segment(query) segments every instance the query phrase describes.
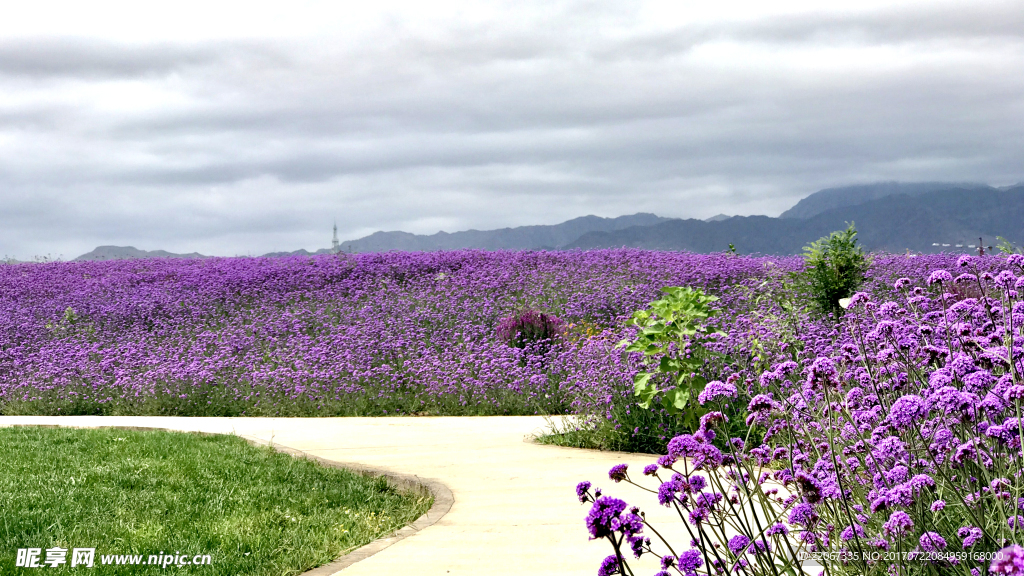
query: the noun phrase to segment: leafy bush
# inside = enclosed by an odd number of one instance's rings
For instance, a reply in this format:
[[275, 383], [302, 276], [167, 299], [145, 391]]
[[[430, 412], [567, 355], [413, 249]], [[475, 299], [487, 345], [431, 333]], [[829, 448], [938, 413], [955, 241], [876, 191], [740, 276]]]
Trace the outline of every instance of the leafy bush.
[[[662, 538], [639, 510], [582, 482], [576, 489], [579, 499], [592, 505], [586, 524], [593, 538], [607, 538], [615, 547], [598, 574], [632, 574], [626, 555], [663, 554], [662, 566], [684, 575], [734, 573], [753, 575], [817, 574], [800, 560], [807, 554], [816, 555], [828, 575], [1024, 574], [1024, 549], [1014, 543], [1024, 540], [1024, 426], [1021, 421], [1024, 398], [1024, 255], [1013, 255], [999, 262], [1010, 269], [989, 272], [980, 260], [964, 255], [958, 263], [966, 272], [955, 276], [938, 269], [927, 278], [932, 292], [904, 277], [894, 282], [899, 298], [876, 305], [867, 293], [854, 294], [847, 314], [830, 339], [806, 338], [808, 354], [776, 362], [758, 376], [756, 394], [748, 402], [726, 386], [704, 395], [713, 411], [704, 414], [696, 431], [668, 441], [667, 454], [642, 472], [659, 483], [653, 490], [661, 505], [674, 507], [692, 537], [689, 551], [656, 541]], [[741, 437], [713, 443], [726, 429], [729, 407], [745, 403], [748, 423], [767, 426], [763, 445], [755, 447]], [[609, 471], [611, 481], [640, 482], [621, 464]], [[975, 285], [980, 296], [965, 299], [950, 290], [955, 286]]]
[[846, 230], [833, 232], [829, 236], [818, 239], [805, 248], [805, 269], [804, 276], [812, 298], [820, 312], [838, 317], [842, 315], [843, 309], [840, 305], [840, 300], [851, 296], [864, 282], [866, 273], [870, 264], [868, 258], [857, 244], [855, 226], [851, 223]]
[[1024, 254], [1024, 247], [1018, 247], [1008, 240], [1002, 237], [997, 237], [998, 243], [995, 248], [1002, 254]]
[[[662, 289], [665, 296], [650, 303], [648, 309], [635, 312], [626, 325], [638, 327], [639, 331], [634, 338], [624, 340], [618, 345], [628, 352], [642, 352], [648, 364], [634, 378], [635, 395], [640, 399], [639, 406], [648, 410], [656, 399], [660, 399], [661, 406], [672, 415], [681, 417], [687, 425], [695, 427], [702, 412], [695, 402], [707, 383], [706, 379], [698, 373], [710, 358], [722, 356], [706, 347], [717, 336], [725, 333], [707, 322], [717, 312], [709, 306], [720, 299], [707, 295], [701, 290], [688, 287], [670, 287]], [[665, 388], [658, 387], [658, 380], [668, 383]]]

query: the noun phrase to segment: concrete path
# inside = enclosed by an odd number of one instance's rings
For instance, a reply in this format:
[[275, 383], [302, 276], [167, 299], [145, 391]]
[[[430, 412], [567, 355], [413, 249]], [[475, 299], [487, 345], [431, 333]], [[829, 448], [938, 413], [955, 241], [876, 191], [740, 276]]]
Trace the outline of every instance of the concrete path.
[[[679, 519], [660, 506], [653, 495], [633, 487], [608, 481], [607, 472], [613, 464], [628, 463], [634, 479], [640, 479], [642, 466], [653, 462], [654, 457], [544, 446], [528, 440], [547, 428], [543, 417], [434, 417], [293, 419], [138, 417], [33, 417], [0, 416], [0, 426], [32, 424], [90, 427], [113, 426], [147, 427], [234, 434], [262, 442], [285, 446], [334, 462], [364, 466], [441, 483], [449, 489], [455, 500], [448, 512], [436, 522], [340, 570], [339, 576], [424, 575], [453, 576], [491, 574], [592, 576], [612, 547], [605, 541], [590, 541], [583, 522], [588, 509], [575, 499], [574, 487], [580, 480], [589, 480], [609, 494], [641, 507], [680, 553], [689, 541]], [[656, 559], [645, 557], [647, 561], [636, 564], [638, 574], [652, 574], [658, 570]]]

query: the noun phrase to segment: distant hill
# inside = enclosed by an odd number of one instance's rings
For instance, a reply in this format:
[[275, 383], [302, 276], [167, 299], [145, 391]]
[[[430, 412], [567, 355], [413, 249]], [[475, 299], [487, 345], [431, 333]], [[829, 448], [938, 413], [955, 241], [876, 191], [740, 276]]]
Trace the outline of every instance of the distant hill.
[[198, 253], [182, 254], [171, 253], [163, 250], [146, 251], [137, 249], [131, 246], [111, 246], [100, 246], [90, 252], [75, 258], [75, 261], [97, 261], [131, 259], [164, 258], [209, 258]]
[[651, 214], [640, 213], [611, 219], [589, 215], [554, 225], [539, 225], [483, 231], [473, 230], [451, 233], [441, 232], [431, 235], [418, 235], [405, 232], [377, 232], [361, 239], [342, 242], [339, 249], [346, 252], [376, 252], [393, 250], [408, 251], [430, 251], [472, 248], [491, 250], [557, 249], [576, 240], [588, 232], [620, 230], [635, 226], [648, 226], [670, 220]]
[[[558, 224], [420, 235], [403, 232], [377, 232], [363, 238], [342, 242], [340, 248], [343, 252], [422, 251], [454, 250], [468, 248], [492, 250], [582, 249], [628, 247], [664, 250], [685, 250], [702, 253], [725, 251], [732, 243], [740, 253], [797, 254], [811, 241], [855, 222], [861, 244], [870, 250], [933, 252], [962, 250], [967, 253], [980, 236], [991, 246], [999, 235], [1018, 245], [1024, 245], [1024, 183], [997, 189], [986, 184], [929, 182], [923, 183], [885, 183], [825, 189], [806, 197], [778, 218], [763, 216], [729, 216], [722, 214], [704, 220], [670, 219], [644, 213], [612, 218], [586, 216]], [[206, 258], [200, 254], [175, 254], [161, 250], [145, 251], [130, 247], [102, 246], [75, 260], [99, 260], [145, 258]], [[264, 256], [316, 255], [330, 253], [329, 248], [313, 251], [272, 252]]]
[[807, 219], [834, 209], [854, 206], [889, 196], [900, 195], [917, 196], [945, 190], [961, 190], [987, 192], [996, 189], [986, 184], [972, 183], [931, 182], [908, 183], [894, 182], [881, 182], [872, 184], [860, 185], [823, 189], [804, 198], [791, 208], [781, 214], [779, 218], [796, 218]]
[[651, 226], [630, 228], [611, 232], [591, 232], [565, 247], [587, 249], [619, 247], [623, 246], [667, 250], [684, 250], [707, 253], [727, 250], [731, 242], [740, 253], [797, 254], [812, 241], [833, 231], [845, 228], [847, 222], [855, 222], [861, 244], [870, 250], [931, 252], [952, 251], [955, 243], [976, 244], [978, 236], [985, 237], [985, 244], [994, 243], [996, 236], [1002, 236], [1018, 245], [1024, 244], [1024, 184], [1005, 189], [988, 188], [984, 190], [948, 189], [913, 195], [901, 194], [885, 196], [853, 206], [831, 209], [806, 219], [757, 216], [737, 217], [715, 222], [695, 220], [673, 220]]

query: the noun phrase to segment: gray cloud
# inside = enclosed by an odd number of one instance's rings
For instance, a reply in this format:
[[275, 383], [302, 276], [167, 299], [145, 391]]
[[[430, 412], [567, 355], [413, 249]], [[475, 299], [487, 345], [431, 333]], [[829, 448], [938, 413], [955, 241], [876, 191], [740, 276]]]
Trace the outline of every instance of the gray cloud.
[[613, 3], [568, 4], [514, 22], [496, 17], [423, 29], [395, 17], [361, 36], [222, 39], [128, 44], [105, 38], [37, 37], [0, 43], [0, 254], [79, 254], [99, 244], [133, 244], [140, 248], [230, 254], [326, 246], [333, 218], [347, 239], [382, 229], [425, 233], [556, 222], [588, 213], [612, 216], [644, 210], [667, 216], [705, 217], [717, 213], [778, 213], [819, 187], [877, 180], [958, 180], [1005, 184], [1023, 180], [1024, 10], [1018, 3], [931, 4], [870, 10], [651, 23]]

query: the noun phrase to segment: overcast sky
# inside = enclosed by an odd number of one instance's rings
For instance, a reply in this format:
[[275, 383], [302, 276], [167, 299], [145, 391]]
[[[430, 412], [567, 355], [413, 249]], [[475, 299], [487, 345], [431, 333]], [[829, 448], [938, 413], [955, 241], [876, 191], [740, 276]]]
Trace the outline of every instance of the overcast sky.
[[845, 2], [625, 2], [619, 1], [375, 2], [48, 2], [36, 0], [6, 5], [0, 29], [0, 253], [24, 259], [47, 254], [71, 259], [101, 244], [223, 255], [328, 247], [335, 218], [343, 241], [383, 229], [425, 233], [555, 223], [586, 214], [615, 216], [643, 211], [674, 217], [707, 217], [718, 213], [777, 215], [805, 195], [828, 186], [884, 180], [956, 180], [1005, 185], [1024, 180], [1024, 1], [903, 2], [864, 0]]

